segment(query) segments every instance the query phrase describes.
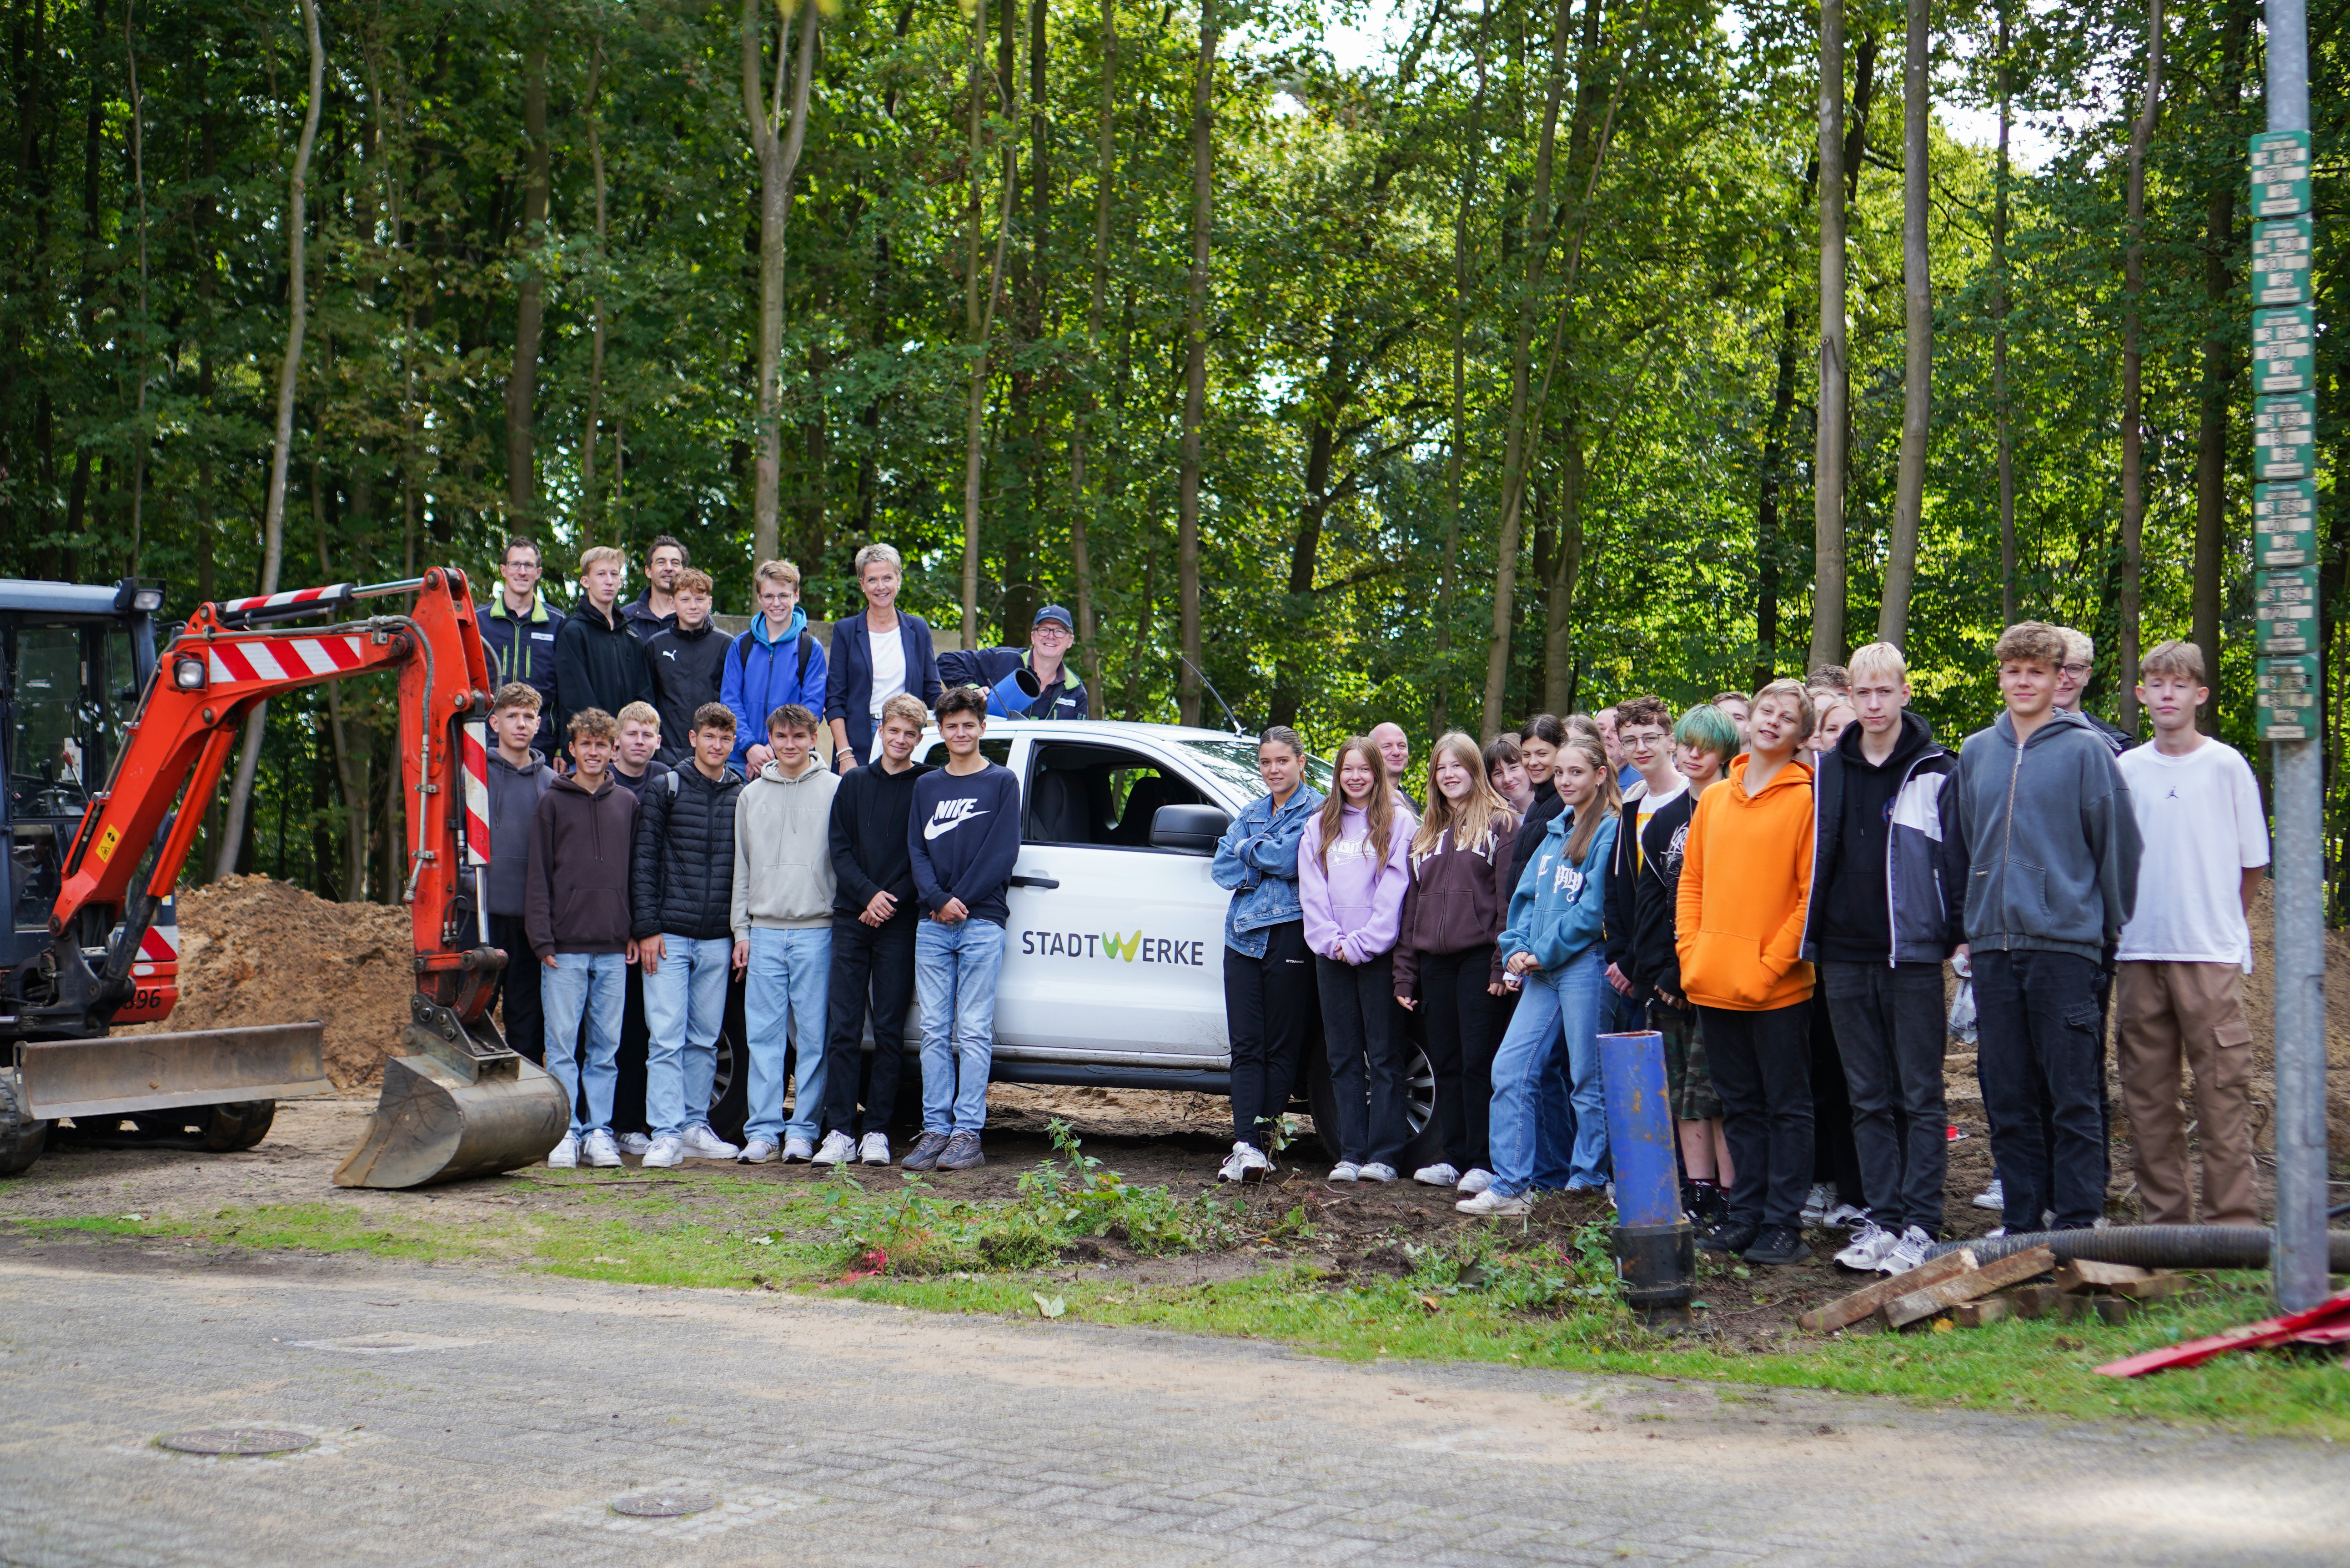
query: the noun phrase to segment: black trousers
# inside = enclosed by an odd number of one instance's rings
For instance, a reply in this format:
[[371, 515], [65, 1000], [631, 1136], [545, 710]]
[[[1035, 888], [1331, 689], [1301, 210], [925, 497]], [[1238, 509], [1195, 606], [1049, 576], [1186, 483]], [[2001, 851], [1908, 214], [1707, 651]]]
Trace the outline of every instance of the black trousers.
[[[910, 907], [901, 906], [900, 913], [877, 928], [850, 916], [835, 915], [832, 929], [826, 1053], [827, 1079], [823, 1118], [824, 1129], [858, 1136], [858, 1107], [862, 1098], [862, 1132], [885, 1132], [893, 1116], [903, 1069], [904, 1027], [915, 984], [914, 946], [919, 917]], [[869, 1002], [875, 1049], [868, 1060], [861, 1048]]]
[[1820, 965], [1822, 993], [1831, 1014], [1851, 1106], [1850, 1127], [1857, 1149], [1866, 1204], [1876, 1222], [1898, 1233], [1911, 1225], [1939, 1236], [1942, 1224], [1948, 1150], [1944, 1098], [1944, 1045], [1946, 1035], [1941, 965], [1917, 961], [1897, 965], [1829, 961]]
[[1419, 1016], [1424, 1022], [1427, 1052], [1435, 1080], [1436, 1107], [1446, 1162], [1463, 1173], [1472, 1168], [1491, 1169], [1490, 1130], [1492, 1062], [1499, 1037], [1495, 1025], [1499, 1000], [1487, 993], [1493, 950], [1488, 946], [1451, 953], [1422, 953], [1419, 960]]
[[541, 1001], [541, 965], [530, 946], [522, 916], [490, 916], [491, 944], [503, 950], [508, 957], [499, 982], [501, 1026], [509, 1048], [536, 1064], [544, 1065], [544, 1017]]
[[2004, 1222], [2012, 1232], [2037, 1231], [2044, 1210], [2054, 1210], [2056, 1229], [2087, 1228], [2102, 1214], [2106, 1176], [2099, 965], [2077, 955], [2033, 950], [1977, 950], [1972, 958], [1979, 1021], [1979, 1065], [1996, 1163], [2005, 1199]]
[[1860, 1209], [1867, 1202], [1843, 1064], [1834, 1021], [1815, 991], [1809, 1023], [1809, 1078], [1814, 1111], [1814, 1137], [1811, 1183], [1832, 1188], [1837, 1201]]
[[1225, 947], [1223, 980], [1232, 1063], [1231, 1095], [1236, 1139], [1270, 1153], [1273, 1143], [1270, 1128], [1283, 1116], [1295, 1085], [1305, 1042], [1310, 1037], [1316, 1016], [1316, 983], [1311, 953], [1304, 942], [1302, 919], [1265, 929], [1266, 952], [1259, 959]]
[[1315, 963], [1336, 1113], [1342, 1160], [1395, 1167], [1410, 1135], [1404, 1100], [1402, 1033], [1393, 993], [1392, 954], [1383, 953], [1359, 966], [1316, 954]]
[[1808, 1000], [1784, 1007], [1754, 1012], [1700, 1006], [1709, 1064], [1724, 1111], [1724, 1134], [1735, 1168], [1735, 1181], [1728, 1199], [1731, 1222], [1798, 1228], [1814, 1160], [1814, 1115], [1810, 1091], [1809, 1015], [1813, 1003]]

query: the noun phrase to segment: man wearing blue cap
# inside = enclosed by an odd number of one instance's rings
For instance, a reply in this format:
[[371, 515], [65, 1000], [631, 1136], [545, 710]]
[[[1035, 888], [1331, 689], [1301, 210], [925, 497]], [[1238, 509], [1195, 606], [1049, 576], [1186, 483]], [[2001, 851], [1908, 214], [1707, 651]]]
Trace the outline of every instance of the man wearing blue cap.
[[941, 678], [945, 686], [977, 685], [990, 690], [990, 714], [1015, 718], [1084, 720], [1090, 718], [1087, 687], [1066, 662], [1076, 639], [1071, 611], [1056, 604], [1047, 604], [1036, 613], [1027, 650], [1007, 646], [940, 652], [937, 660]]

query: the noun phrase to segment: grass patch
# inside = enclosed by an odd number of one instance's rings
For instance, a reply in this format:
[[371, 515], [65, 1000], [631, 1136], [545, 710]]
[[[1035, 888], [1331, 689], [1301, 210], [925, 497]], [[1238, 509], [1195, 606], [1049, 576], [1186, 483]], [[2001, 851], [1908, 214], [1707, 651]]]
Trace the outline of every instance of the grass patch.
[[[1012, 1199], [957, 1199], [905, 1173], [878, 1179], [843, 1168], [823, 1181], [785, 1184], [717, 1172], [577, 1175], [534, 1169], [504, 1179], [521, 1205], [492, 1219], [422, 1203], [393, 1212], [328, 1202], [226, 1209], [202, 1215], [138, 1214], [0, 1221], [24, 1235], [70, 1232], [327, 1254], [356, 1252], [409, 1261], [497, 1262], [611, 1283], [802, 1291], [926, 1310], [1088, 1322], [1267, 1340], [1343, 1359], [1461, 1361], [1833, 1390], [2006, 1413], [2216, 1424], [2244, 1432], [2350, 1438], [2350, 1375], [2334, 1355], [2271, 1352], [2225, 1355], [2201, 1367], [2121, 1382], [2095, 1375], [2095, 1366], [2142, 1350], [2217, 1332], [2272, 1312], [2263, 1273], [2207, 1275], [2192, 1296], [2160, 1302], [2126, 1324], [2007, 1321], [1981, 1329], [1843, 1337], [1744, 1353], [1648, 1334], [1621, 1304], [1601, 1223], [1556, 1240], [1500, 1227], [1454, 1232], [1421, 1247], [1399, 1235], [1376, 1251], [1388, 1269], [1329, 1270], [1300, 1256], [1317, 1241], [1304, 1211], [1251, 1214], [1241, 1199], [1128, 1184], [1055, 1127], [1056, 1156], [1023, 1174]], [[1242, 1264], [1235, 1277], [1191, 1285], [1153, 1285], [1067, 1259], [1073, 1251], [1145, 1259], [1212, 1253]]]

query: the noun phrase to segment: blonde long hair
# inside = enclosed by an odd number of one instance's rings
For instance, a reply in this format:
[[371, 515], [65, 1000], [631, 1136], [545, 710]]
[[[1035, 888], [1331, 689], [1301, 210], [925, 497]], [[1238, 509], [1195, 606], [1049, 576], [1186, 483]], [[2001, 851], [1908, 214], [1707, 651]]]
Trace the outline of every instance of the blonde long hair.
[[[1427, 809], [1413, 840], [1412, 854], [1417, 857], [1431, 854], [1449, 830], [1454, 847], [1476, 851], [1496, 829], [1514, 817], [1509, 803], [1493, 788], [1476, 742], [1463, 732], [1449, 732], [1436, 742], [1428, 764]], [[1448, 756], [1468, 771], [1472, 782], [1468, 796], [1458, 807], [1441, 791], [1436, 780], [1437, 768]]]
[[1349, 753], [1360, 753], [1366, 759], [1374, 777], [1366, 813], [1368, 841], [1374, 852], [1383, 859], [1393, 826], [1394, 791], [1382, 754], [1368, 739], [1357, 735], [1343, 742], [1333, 754], [1332, 787], [1317, 815], [1319, 846], [1318, 857], [1323, 872], [1327, 873], [1327, 857], [1332, 845], [1342, 834], [1343, 815], [1347, 804], [1337, 775], [1346, 768]]
[[1572, 751], [1580, 754], [1594, 769], [1600, 786], [1588, 810], [1578, 809], [1565, 848], [1568, 860], [1580, 866], [1602, 821], [1613, 819], [1621, 809], [1621, 794], [1617, 776], [1607, 757], [1604, 742], [1598, 737], [1577, 732], [1561, 749], [1562, 753]]

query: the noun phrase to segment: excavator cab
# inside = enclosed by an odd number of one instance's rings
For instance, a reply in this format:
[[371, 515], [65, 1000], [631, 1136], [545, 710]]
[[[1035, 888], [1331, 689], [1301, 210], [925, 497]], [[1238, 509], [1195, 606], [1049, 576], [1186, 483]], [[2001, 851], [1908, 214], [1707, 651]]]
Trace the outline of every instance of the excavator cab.
[[[365, 1138], [334, 1177], [340, 1186], [410, 1187], [511, 1169], [541, 1158], [561, 1137], [571, 1110], [548, 1075], [507, 1049], [487, 1012], [505, 956], [488, 944], [482, 879], [487, 861], [486, 763], [478, 725], [488, 709], [486, 669], [463, 574], [443, 568], [399, 583], [306, 589], [201, 606], [166, 648], [156, 647], [162, 585], [131, 578], [109, 587], [0, 580], [0, 763], [5, 763], [9, 926], [0, 955], [0, 1178], [28, 1168], [59, 1126], [81, 1141], [228, 1150], [253, 1147], [269, 1129], [276, 1099], [326, 1091], [319, 1022], [180, 1033], [120, 1033], [167, 1018], [178, 999], [173, 888], [247, 714], [272, 695], [374, 670], [399, 674], [411, 871], [404, 893], [415, 935], [413, 1018], [386, 1066], [384, 1094]], [[398, 597], [413, 605], [362, 610], [365, 602]]]

